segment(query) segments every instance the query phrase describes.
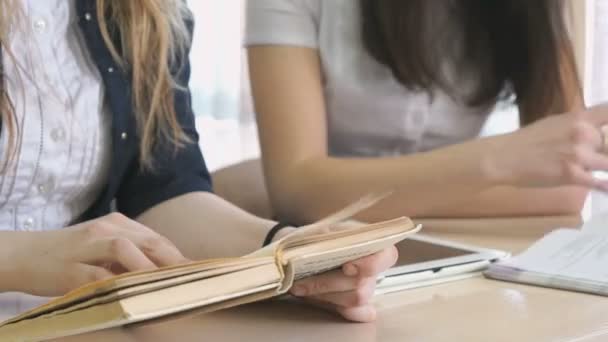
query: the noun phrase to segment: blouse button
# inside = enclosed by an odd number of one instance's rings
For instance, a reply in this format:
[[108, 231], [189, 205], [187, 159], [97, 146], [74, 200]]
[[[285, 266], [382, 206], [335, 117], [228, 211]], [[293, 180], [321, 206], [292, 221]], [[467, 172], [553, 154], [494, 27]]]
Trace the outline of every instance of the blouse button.
[[59, 142], [64, 140], [65, 136], [65, 131], [63, 128], [59, 127], [58, 128], [54, 128], [51, 132], [51, 139], [55, 142]]
[[39, 184], [38, 187], [38, 189], [41, 194], [45, 194], [47, 192], [47, 188], [45, 184]]
[[55, 179], [53, 176], [49, 176], [47, 180], [43, 182], [39, 183], [37, 187], [40, 194], [45, 195], [51, 192], [55, 189]]
[[45, 20], [43, 19], [37, 19], [39, 20], [35, 20], [33, 26], [34, 24], [34, 29], [38, 32], [43, 32], [46, 28], [47, 24]]
[[113, 73], [114, 72], [114, 68], [112, 67], [110, 67], [107, 69], [108, 73]]
[[122, 140], [126, 140], [128, 136], [126, 132], [122, 132], [121, 134], [121, 138]]
[[92, 20], [92, 16], [91, 14], [87, 12], [84, 16], [85, 20], [90, 21]]

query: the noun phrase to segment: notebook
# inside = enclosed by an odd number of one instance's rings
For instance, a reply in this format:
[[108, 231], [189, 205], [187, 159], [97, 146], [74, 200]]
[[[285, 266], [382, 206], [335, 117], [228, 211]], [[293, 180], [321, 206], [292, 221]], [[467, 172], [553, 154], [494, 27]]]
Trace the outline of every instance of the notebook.
[[603, 233], [582, 231], [577, 229], [558, 229], [548, 234], [534, 244], [523, 253], [517, 256], [491, 265], [484, 274], [489, 278], [567, 290], [583, 292], [601, 295], [608, 295], [608, 235]]

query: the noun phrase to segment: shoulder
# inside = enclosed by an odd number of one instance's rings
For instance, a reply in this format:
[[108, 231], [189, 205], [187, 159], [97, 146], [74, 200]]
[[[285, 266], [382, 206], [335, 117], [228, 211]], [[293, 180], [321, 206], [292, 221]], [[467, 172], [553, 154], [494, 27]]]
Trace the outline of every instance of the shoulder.
[[[359, 0], [251, 0], [246, 3], [247, 24], [262, 24], [262, 20], [267, 19], [272, 19], [278, 16], [297, 18], [303, 18], [312, 20], [318, 25], [323, 19], [332, 20], [351, 16], [351, 14], [359, 11]], [[270, 25], [270, 22], [265, 23]]]
[[267, 44], [276, 45], [291, 45], [311, 47], [317, 47], [317, 38], [322, 15], [325, 7], [329, 6], [338, 1], [310, 0], [256, 0], [247, 2], [245, 44], [250, 46]]
[[248, 1], [246, 6], [248, 15], [261, 16], [263, 17], [278, 13], [289, 13], [299, 15], [308, 15], [318, 17], [320, 14], [320, 10], [322, 6], [326, 1], [320, 0], [256, 0], [252, 1]]
[[[260, 45], [288, 45], [319, 48], [319, 36], [324, 35], [334, 36], [335, 31], [340, 31], [345, 24], [350, 29], [352, 25], [358, 26], [359, 0], [255, 0], [247, 2], [245, 46]], [[354, 31], [358, 32], [356, 26]]]

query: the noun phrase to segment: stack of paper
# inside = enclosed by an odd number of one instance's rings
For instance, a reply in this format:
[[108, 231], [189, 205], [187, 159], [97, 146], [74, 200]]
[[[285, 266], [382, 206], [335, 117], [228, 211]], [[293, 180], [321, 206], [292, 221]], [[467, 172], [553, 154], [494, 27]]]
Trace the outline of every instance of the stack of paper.
[[490, 278], [583, 292], [604, 295], [608, 295], [608, 247], [608, 235], [596, 232], [587, 232], [571, 229], [559, 229], [548, 234], [519, 256], [499, 262], [490, 266], [485, 275]]

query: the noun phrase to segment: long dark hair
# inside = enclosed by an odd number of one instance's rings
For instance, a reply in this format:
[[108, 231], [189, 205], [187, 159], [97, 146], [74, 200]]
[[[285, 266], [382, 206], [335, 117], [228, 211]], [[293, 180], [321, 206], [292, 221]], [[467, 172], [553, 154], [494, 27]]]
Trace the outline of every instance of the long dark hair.
[[378, 61], [388, 67], [399, 82], [408, 89], [426, 91], [432, 94], [433, 89], [441, 89], [451, 95], [459, 93], [456, 85], [447, 81], [442, 68], [442, 59], [449, 48], [439, 44], [450, 43], [449, 36], [452, 32], [448, 26], [443, 30], [437, 26], [437, 6], [447, 6], [447, 20], [456, 23], [461, 33], [459, 42], [462, 52], [456, 65], [467, 66], [475, 70], [478, 83], [467, 97], [466, 102], [471, 105], [493, 102], [515, 95], [515, 100], [523, 110], [521, 119], [524, 125], [550, 113], [564, 112], [570, 109], [577, 94], [573, 95], [572, 85], [576, 91], [580, 91], [580, 84], [576, 69], [573, 48], [567, 32], [564, 0], [360, 0], [362, 21], [362, 39], [367, 52]]

